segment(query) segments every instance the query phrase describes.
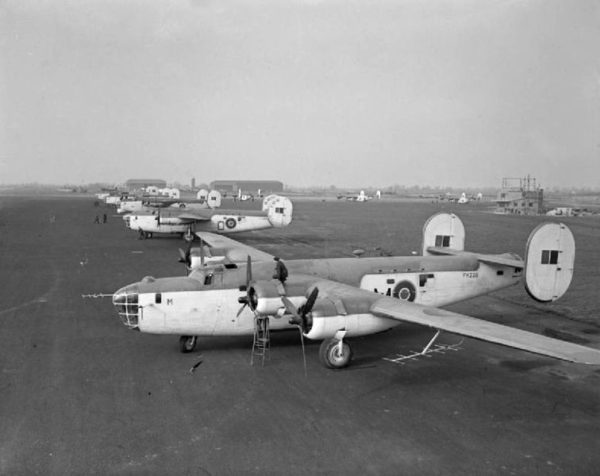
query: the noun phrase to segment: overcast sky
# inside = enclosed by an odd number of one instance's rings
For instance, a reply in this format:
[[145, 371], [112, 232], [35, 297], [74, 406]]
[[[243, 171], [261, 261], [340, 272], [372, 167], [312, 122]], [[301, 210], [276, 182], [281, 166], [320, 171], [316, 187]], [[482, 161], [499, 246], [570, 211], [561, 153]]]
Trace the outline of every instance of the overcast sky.
[[501, 178], [533, 174], [543, 186], [600, 186], [600, 2], [593, 0], [473, 1], [373, 0], [341, 1], [111, 0], [0, 0], [0, 184], [37, 181], [54, 183], [123, 182], [130, 178], [162, 178], [170, 182], [207, 182], [217, 179], [278, 179], [289, 185], [387, 186], [392, 185], [500, 186]]

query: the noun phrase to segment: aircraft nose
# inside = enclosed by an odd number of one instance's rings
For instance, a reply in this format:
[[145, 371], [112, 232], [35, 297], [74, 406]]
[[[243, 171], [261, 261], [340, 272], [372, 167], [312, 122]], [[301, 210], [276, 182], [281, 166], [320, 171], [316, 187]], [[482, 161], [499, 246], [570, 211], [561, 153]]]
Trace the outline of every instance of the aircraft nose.
[[132, 329], [138, 329], [139, 316], [138, 295], [138, 288], [136, 284], [126, 286], [120, 289], [113, 294], [112, 301], [113, 305], [116, 307], [118, 315], [124, 325]]

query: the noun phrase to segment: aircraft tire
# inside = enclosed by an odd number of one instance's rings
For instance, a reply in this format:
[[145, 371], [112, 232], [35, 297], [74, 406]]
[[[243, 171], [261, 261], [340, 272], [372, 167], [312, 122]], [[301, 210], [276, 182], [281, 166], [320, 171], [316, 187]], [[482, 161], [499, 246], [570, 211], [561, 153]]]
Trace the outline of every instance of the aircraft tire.
[[402, 300], [413, 302], [416, 297], [416, 289], [413, 283], [405, 280], [398, 283], [394, 288], [393, 293], [393, 297]]
[[344, 341], [342, 344], [342, 352], [339, 354], [338, 347], [339, 340], [331, 338], [332, 339], [327, 339], [322, 342], [319, 351], [319, 357], [323, 365], [331, 369], [340, 369], [348, 366], [352, 358], [353, 353], [349, 344]]
[[179, 344], [180, 352], [184, 353], [188, 353], [192, 352], [195, 348], [197, 340], [197, 336], [181, 336], [179, 340]]

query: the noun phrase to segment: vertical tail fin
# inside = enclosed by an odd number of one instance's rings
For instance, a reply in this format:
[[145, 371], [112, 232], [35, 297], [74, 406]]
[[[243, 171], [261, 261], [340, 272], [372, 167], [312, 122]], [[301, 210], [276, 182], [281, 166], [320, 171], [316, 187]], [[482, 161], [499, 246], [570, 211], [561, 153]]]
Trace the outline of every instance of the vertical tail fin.
[[272, 226], [277, 227], [284, 227], [290, 224], [292, 220], [293, 206], [290, 198], [278, 196], [277, 199], [273, 200], [269, 203], [269, 207], [267, 211], [268, 219]]
[[527, 243], [525, 271], [525, 287], [530, 296], [536, 300], [543, 302], [553, 301], [558, 299], [565, 293], [569, 286], [573, 275], [575, 254], [575, 241], [570, 229], [562, 223], [543, 223], [534, 229], [530, 235]]
[[460, 251], [464, 250], [465, 234], [465, 229], [463, 224], [459, 217], [454, 214], [442, 213], [437, 213], [429, 218], [424, 225], [423, 231], [422, 253], [424, 256], [432, 254], [426, 250], [430, 247], [447, 248], [454, 250]]

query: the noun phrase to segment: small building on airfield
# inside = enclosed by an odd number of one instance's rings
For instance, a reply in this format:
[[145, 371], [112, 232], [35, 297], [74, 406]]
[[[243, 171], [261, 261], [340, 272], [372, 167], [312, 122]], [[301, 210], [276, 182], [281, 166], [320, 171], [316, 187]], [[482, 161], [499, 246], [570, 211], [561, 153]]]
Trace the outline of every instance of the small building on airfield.
[[210, 183], [210, 188], [225, 194], [237, 194], [240, 190], [242, 194], [259, 195], [263, 195], [282, 192], [284, 187], [282, 182], [271, 180], [217, 180]]
[[158, 189], [162, 189], [166, 188], [167, 184], [166, 180], [158, 179], [130, 179], [125, 182], [125, 186], [128, 191], [134, 191], [144, 189], [148, 187], [155, 187]]

